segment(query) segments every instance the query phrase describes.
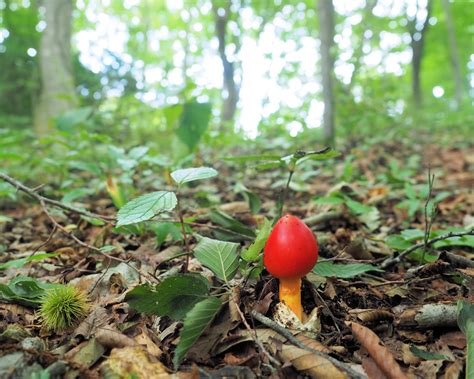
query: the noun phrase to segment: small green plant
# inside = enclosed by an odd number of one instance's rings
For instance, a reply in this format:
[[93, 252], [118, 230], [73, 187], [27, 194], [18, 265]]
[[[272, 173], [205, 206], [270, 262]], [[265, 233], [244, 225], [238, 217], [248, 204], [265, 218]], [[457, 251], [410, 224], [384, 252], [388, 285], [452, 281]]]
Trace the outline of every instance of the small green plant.
[[78, 321], [87, 315], [89, 307], [88, 301], [86, 295], [80, 290], [72, 286], [68, 285], [66, 286], [62, 286], [46, 291], [41, 301], [41, 306], [38, 314], [41, 316], [43, 325], [49, 330], [59, 332], [72, 326]]

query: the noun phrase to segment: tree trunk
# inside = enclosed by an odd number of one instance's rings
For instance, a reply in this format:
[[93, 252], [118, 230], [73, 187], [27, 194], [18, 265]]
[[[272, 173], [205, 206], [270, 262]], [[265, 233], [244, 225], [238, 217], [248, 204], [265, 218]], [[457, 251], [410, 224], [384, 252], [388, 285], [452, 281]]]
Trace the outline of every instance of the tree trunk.
[[455, 93], [456, 105], [458, 108], [461, 103], [462, 99], [462, 78], [459, 59], [458, 57], [457, 40], [456, 41], [455, 27], [451, 10], [451, 6], [448, 0], [442, 0], [442, 4], [446, 15], [446, 20], [448, 32], [448, 43], [449, 49], [450, 61], [454, 76], [455, 88]]
[[334, 6], [332, 0], [319, 0], [318, 5], [318, 11], [319, 27], [321, 46], [320, 50], [321, 56], [321, 67], [323, 91], [324, 107], [323, 122], [325, 142], [334, 146], [335, 134], [335, 111], [333, 85], [334, 60], [331, 54], [331, 47], [333, 46], [334, 34]]
[[432, 0], [428, 0], [427, 7], [427, 15], [422, 25], [421, 30], [416, 30], [417, 16], [415, 16], [414, 20], [409, 23], [411, 40], [412, 56], [412, 90], [413, 98], [417, 107], [418, 108], [422, 106], [421, 81], [421, 67], [423, 56], [426, 31], [427, 31], [432, 7]]
[[45, 11], [45, 20], [47, 25], [41, 37], [39, 49], [39, 65], [41, 89], [38, 102], [35, 108], [34, 121], [37, 132], [41, 134], [47, 133], [51, 128], [56, 117], [74, 108], [77, 104], [72, 68], [71, 37], [72, 16], [73, 4], [72, 0], [43, 0], [41, 4]]
[[226, 31], [231, 11], [232, 0], [227, 0], [224, 8], [218, 6], [214, 0], [212, 3], [214, 13], [216, 34], [218, 39], [218, 49], [223, 68], [223, 96], [224, 100], [221, 112], [221, 131], [226, 124], [233, 121], [236, 111], [237, 105], [239, 98], [239, 90], [234, 77], [234, 63], [229, 61], [225, 51], [226, 45]]

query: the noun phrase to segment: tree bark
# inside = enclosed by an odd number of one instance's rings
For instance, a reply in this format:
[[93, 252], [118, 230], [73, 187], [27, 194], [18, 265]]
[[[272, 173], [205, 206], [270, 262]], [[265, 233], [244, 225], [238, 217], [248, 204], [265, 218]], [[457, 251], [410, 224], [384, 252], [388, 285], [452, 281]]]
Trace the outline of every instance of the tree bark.
[[45, 11], [45, 20], [47, 25], [41, 37], [39, 49], [39, 65], [41, 89], [38, 102], [35, 108], [34, 117], [35, 129], [40, 134], [44, 134], [51, 130], [55, 118], [77, 106], [77, 100], [72, 69], [71, 37], [73, 4], [72, 0], [43, 0], [41, 4]]
[[456, 105], [458, 108], [461, 103], [462, 99], [462, 78], [459, 59], [458, 52], [456, 35], [455, 31], [455, 27], [451, 10], [451, 6], [448, 0], [442, 0], [442, 4], [446, 15], [446, 20], [448, 32], [448, 41], [450, 61], [454, 76], [455, 88], [455, 93]]
[[[427, 15], [422, 25], [421, 31], [416, 29], [417, 20], [417, 16], [415, 16], [414, 20], [409, 23], [409, 30], [411, 38], [412, 58], [412, 92], [414, 101], [417, 108], [422, 107], [421, 78], [421, 67], [424, 50], [425, 37], [429, 24], [429, 19], [431, 15], [432, 4], [432, 0], [428, 0], [427, 7]], [[419, 38], [414, 38], [419, 34]]]
[[320, 51], [321, 55], [321, 68], [323, 89], [324, 109], [323, 119], [324, 135], [325, 142], [330, 145], [334, 145], [335, 135], [335, 110], [333, 86], [334, 60], [331, 54], [331, 49], [333, 45], [334, 37], [334, 6], [332, 0], [318, 0], [318, 13], [321, 47]]
[[221, 112], [221, 130], [228, 123], [234, 120], [235, 115], [239, 98], [239, 89], [236, 83], [234, 75], [234, 62], [230, 62], [225, 51], [226, 45], [226, 37], [227, 25], [230, 17], [231, 11], [232, 0], [227, 0], [224, 8], [218, 6], [215, 0], [212, 3], [214, 14], [216, 35], [218, 39], [218, 48], [219, 54], [223, 67], [223, 96], [224, 100]]

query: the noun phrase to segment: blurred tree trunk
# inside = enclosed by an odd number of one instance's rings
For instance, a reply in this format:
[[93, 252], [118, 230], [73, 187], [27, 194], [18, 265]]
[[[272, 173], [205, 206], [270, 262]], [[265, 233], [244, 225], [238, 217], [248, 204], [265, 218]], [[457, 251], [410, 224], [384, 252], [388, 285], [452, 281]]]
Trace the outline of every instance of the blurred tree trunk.
[[46, 134], [51, 128], [53, 119], [65, 112], [74, 108], [77, 104], [72, 67], [71, 40], [71, 31], [73, 4], [72, 0], [42, 0], [39, 5], [44, 6], [46, 27], [42, 34], [39, 49], [39, 65], [41, 89], [38, 102], [35, 107], [34, 116], [35, 130], [41, 134]]
[[[363, 51], [364, 43], [370, 40], [370, 37], [366, 37], [365, 32], [361, 35], [361, 41], [355, 52], [354, 50], [354, 69], [351, 76], [350, 82], [348, 86], [348, 91], [352, 88], [355, 82], [355, 79], [360, 68], [362, 64], [361, 63], [363, 55]], [[366, 0], [366, 4], [363, 11], [363, 17], [362, 22], [365, 28], [365, 31], [370, 30], [371, 21], [372, 17], [372, 12], [375, 7], [377, 3], [377, 0]]]
[[[412, 92], [413, 98], [417, 107], [421, 107], [422, 103], [421, 84], [421, 66], [423, 57], [425, 38], [429, 23], [429, 19], [431, 15], [432, 4], [432, 0], [428, 0], [426, 9], [427, 13], [425, 20], [422, 22], [418, 18], [418, 16], [420, 9], [418, 8], [416, 16], [409, 23], [409, 30], [411, 38], [412, 58]], [[417, 6], [419, 6], [417, 0]]]
[[449, 48], [450, 60], [454, 76], [455, 86], [455, 94], [456, 104], [457, 108], [461, 103], [462, 99], [462, 79], [459, 59], [458, 56], [457, 40], [456, 39], [455, 27], [451, 10], [451, 6], [448, 0], [442, 0], [442, 4], [446, 15], [446, 20], [448, 32], [448, 44]]
[[323, 121], [325, 142], [334, 146], [335, 136], [335, 110], [333, 84], [334, 60], [331, 54], [331, 50], [334, 40], [334, 6], [332, 0], [318, 0], [318, 9], [319, 29], [321, 45], [320, 49], [321, 57], [321, 67], [323, 90], [324, 108]]
[[221, 132], [225, 125], [234, 120], [234, 118], [239, 98], [239, 90], [234, 78], [234, 62], [229, 61], [225, 50], [226, 48], [226, 37], [227, 27], [231, 12], [232, 0], [226, 0], [222, 7], [219, 1], [213, 0], [212, 3], [214, 14], [215, 28], [218, 41], [218, 48], [219, 54], [223, 67], [223, 96], [224, 100], [221, 112]]

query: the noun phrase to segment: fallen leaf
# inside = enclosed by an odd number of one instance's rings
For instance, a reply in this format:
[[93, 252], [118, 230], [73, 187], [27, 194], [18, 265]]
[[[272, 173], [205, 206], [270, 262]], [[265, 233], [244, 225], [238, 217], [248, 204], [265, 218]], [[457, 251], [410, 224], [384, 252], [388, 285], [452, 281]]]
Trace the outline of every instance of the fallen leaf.
[[172, 374], [169, 374], [165, 366], [160, 362], [152, 359], [144, 348], [140, 346], [131, 347], [117, 348], [113, 349], [108, 360], [101, 366], [102, 374], [107, 377], [113, 375], [114, 375], [120, 378], [129, 378], [134, 377], [152, 379], [165, 379], [172, 378]]
[[390, 379], [408, 379], [408, 378], [394, 358], [392, 354], [382, 343], [379, 337], [371, 330], [359, 324], [352, 322], [350, 324], [353, 334], [366, 350], [384, 374]]
[[283, 345], [281, 351], [278, 355], [281, 360], [289, 362], [300, 372], [309, 375], [314, 378], [323, 379], [348, 379], [347, 375], [338, 369], [328, 360], [305, 350], [291, 345]]

